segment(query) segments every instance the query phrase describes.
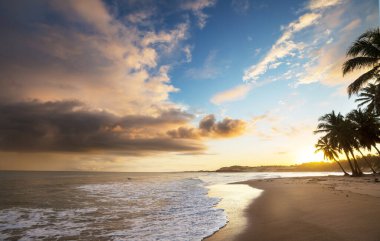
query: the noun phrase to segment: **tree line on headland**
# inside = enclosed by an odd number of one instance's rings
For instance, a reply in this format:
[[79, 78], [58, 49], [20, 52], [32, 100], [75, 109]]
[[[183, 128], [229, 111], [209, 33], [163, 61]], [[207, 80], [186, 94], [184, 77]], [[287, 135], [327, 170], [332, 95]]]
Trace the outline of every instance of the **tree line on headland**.
[[[235, 166], [222, 167], [214, 171], [217, 172], [337, 172], [341, 171], [341, 168], [333, 162], [304, 162], [306, 163], [297, 164], [289, 166], [283, 165], [277, 165], [255, 166], [243, 166], [233, 165]], [[364, 168], [368, 167], [367, 161], [371, 163], [371, 164], [375, 170], [380, 170], [380, 158], [376, 155], [367, 155], [366, 162], [362, 156], [357, 158], [358, 165]], [[349, 167], [348, 161], [344, 160], [338, 162], [344, 169], [350, 168]], [[207, 170], [202, 172], [208, 172]]]
[[[348, 59], [343, 65], [342, 71], [344, 75], [357, 70], [365, 70], [365, 73], [362, 74], [348, 86], [347, 90], [349, 97], [356, 94], [358, 98], [354, 101], [358, 103], [357, 109], [351, 111], [345, 115], [333, 111], [324, 115], [319, 118], [317, 128], [314, 133], [320, 135], [316, 146], [316, 152], [321, 151], [326, 159], [336, 162], [345, 175], [360, 176], [363, 174], [363, 161], [373, 173], [377, 175], [377, 163], [380, 155], [380, 151], [376, 145], [380, 142], [380, 36], [380, 29], [376, 28], [368, 30], [360, 36], [349, 48], [346, 54]], [[376, 152], [377, 156], [372, 156], [363, 154], [364, 150]], [[344, 155], [348, 166], [342, 164], [339, 160], [340, 155]], [[351, 174], [348, 173], [347, 168], [351, 170]], [[361, 154], [359, 158], [355, 153]]]

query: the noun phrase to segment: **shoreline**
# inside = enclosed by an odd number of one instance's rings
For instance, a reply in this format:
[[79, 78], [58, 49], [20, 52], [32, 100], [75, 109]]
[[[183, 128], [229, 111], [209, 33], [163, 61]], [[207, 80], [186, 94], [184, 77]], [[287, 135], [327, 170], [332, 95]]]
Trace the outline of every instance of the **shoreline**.
[[378, 224], [380, 220], [380, 183], [374, 180], [380, 176], [366, 176], [357, 178], [338, 176], [324, 176], [320, 177], [300, 177], [253, 180], [235, 183], [248, 185], [253, 189], [263, 190], [260, 196], [252, 199], [240, 219], [247, 219], [247, 223], [244, 228], [233, 234], [227, 229], [231, 222], [210, 237], [203, 240], [210, 241], [234, 240], [239, 241], [291, 240], [295, 241], [300, 240], [347, 240], [376, 241], [380, 236], [380, 231]]
[[211, 197], [222, 197], [220, 201], [215, 207], [219, 209], [223, 209], [227, 217], [227, 221], [225, 225], [211, 235], [202, 239], [202, 240], [207, 241], [213, 241], [232, 240], [243, 231], [249, 221], [244, 217], [244, 213], [250, 203], [261, 195], [261, 191], [250, 187], [249, 185], [240, 183], [229, 183], [227, 184], [220, 184], [208, 186], [209, 191], [208, 194]]

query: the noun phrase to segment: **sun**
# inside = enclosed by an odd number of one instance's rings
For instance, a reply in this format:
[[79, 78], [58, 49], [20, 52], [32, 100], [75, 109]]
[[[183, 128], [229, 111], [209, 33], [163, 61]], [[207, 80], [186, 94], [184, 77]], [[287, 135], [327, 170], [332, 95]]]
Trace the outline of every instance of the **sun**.
[[295, 160], [296, 164], [300, 164], [308, 162], [316, 162], [323, 161], [323, 155], [321, 152], [315, 153], [315, 148], [311, 147], [308, 147], [300, 149], [296, 156], [296, 158]]

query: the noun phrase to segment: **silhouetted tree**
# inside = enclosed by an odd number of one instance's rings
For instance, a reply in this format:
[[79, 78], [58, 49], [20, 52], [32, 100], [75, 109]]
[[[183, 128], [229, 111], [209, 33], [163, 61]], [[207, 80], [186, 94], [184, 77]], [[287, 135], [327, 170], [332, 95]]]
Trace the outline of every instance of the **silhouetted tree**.
[[[358, 70], [365, 68], [366, 72], [361, 75], [349, 85], [347, 89], [349, 96], [359, 93], [355, 102], [359, 102], [359, 109], [351, 111], [345, 117], [339, 113], [337, 114], [333, 111], [320, 117], [317, 129], [313, 132], [316, 134], [325, 134], [318, 141], [316, 145], [317, 151], [324, 151], [324, 157], [330, 160], [336, 160], [340, 151], [345, 154], [352, 172], [352, 176], [360, 176], [362, 172], [354, 153], [355, 149], [363, 157], [358, 159], [364, 160], [373, 172], [376, 173], [375, 168], [362, 152], [362, 148], [371, 151], [372, 147], [377, 151], [380, 157], [380, 151], [376, 146], [380, 141], [380, 122], [378, 118], [380, 115], [380, 29], [376, 28], [368, 30], [364, 33], [351, 45], [346, 54], [349, 59], [343, 64], [343, 75]], [[365, 112], [360, 109], [360, 107], [365, 107]], [[342, 170], [346, 173], [340, 163], [338, 162]], [[371, 83], [373, 81], [378, 83]]]
[[359, 108], [365, 106], [365, 108], [366, 112], [370, 112], [376, 114], [376, 115], [380, 115], [380, 85], [378, 85], [370, 83], [370, 84], [362, 89], [358, 95], [360, 97], [356, 99], [355, 102], [360, 102], [358, 105]]
[[[330, 113], [326, 114], [319, 118], [319, 122], [315, 134], [321, 133], [326, 134], [322, 137], [327, 138], [329, 143], [335, 147], [340, 151], [343, 151], [345, 154], [349, 163], [353, 176], [361, 176], [362, 172], [358, 164], [354, 154], [354, 149], [358, 148], [358, 143], [355, 137], [355, 132], [353, 124], [349, 121], [344, 118], [344, 116], [339, 113], [337, 114], [333, 111]], [[350, 153], [353, 160], [353, 163], [349, 155]]]
[[378, 118], [373, 114], [368, 112], [366, 113], [359, 109], [358, 110], [354, 110], [347, 114], [347, 119], [353, 123], [356, 133], [356, 137], [358, 140], [360, 147], [369, 149], [370, 151], [373, 146], [377, 151], [380, 156], [380, 150], [376, 147], [376, 143], [380, 142], [380, 123]]
[[360, 109], [354, 110], [347, 114], [346, 118], [354, 124], [355, 130], [355, 136], [359, 145], [356, 149], [361, 155], [364, 160], [370, 168], [375, 175], [376, 172], [371, 164], [367, 159], [360, 149], [365, 148], [371, 150], [372, 145], [376, 147], [376, 142], [378, 138], [378, 134], [375, 133], [378, 132], [378, 122], [376, 118], [372, 113], [368, 112], [364, 112]]
[[322, 151], [324, 155], [324, 159], [336, 162], [339, 166], [343, 172], [345, 176], [348, 176], [349, 175], [342, 166], [338, 159], [339, 155], [339, 150], [334, 146], [330, 143], [329, 144], [329, 140], [327, 137], [323, 137], [321, 138], [320, 138], [315, 146], [316, 148], [316, 152]]
[[349, 85], [347, 91], [350, 96], [355, 93], [358, 93], [364, 85], [368, 83], [369, 80], [374, 79], [378, 79], [379, 75], [380, 65], [380, 32], [379, 28], [375, 28], [367, 31], [363, 34], [351, 45], [346, 54], [350, 59], [346, 61], [343, 65], [343, 76], [350, 72], [364, 68], [369, 68], [369, 70], [360, 76], [353, 82]]

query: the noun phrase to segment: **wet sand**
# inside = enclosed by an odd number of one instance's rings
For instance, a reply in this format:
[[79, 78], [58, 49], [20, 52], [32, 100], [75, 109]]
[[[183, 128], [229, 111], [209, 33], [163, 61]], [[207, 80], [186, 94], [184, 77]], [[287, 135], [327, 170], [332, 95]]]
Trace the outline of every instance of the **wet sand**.
[[265, 190], [262, 194], [252, 202], [244, 213], [248, 219], [246, 226], [232, 240], [226, 227], [206, 241], [224, 240], [253, 241], [281, 240], [286, 241], [313, 241], [345, 240], [376, 241], [380, 240], [380, 182], [375, 182], [375, 177], [368, 176], [359, 178], [343, 177], [328, 177], [290, 178], [259, 180], [244, 182], [254, 188]]

